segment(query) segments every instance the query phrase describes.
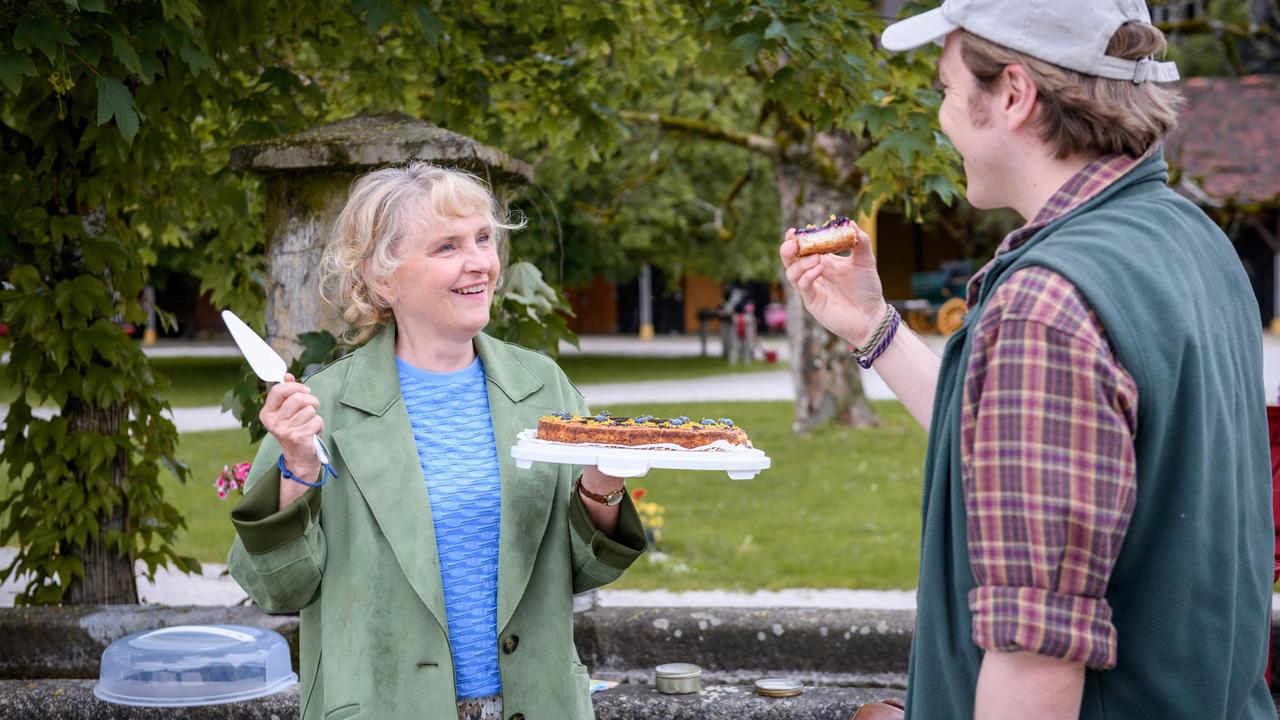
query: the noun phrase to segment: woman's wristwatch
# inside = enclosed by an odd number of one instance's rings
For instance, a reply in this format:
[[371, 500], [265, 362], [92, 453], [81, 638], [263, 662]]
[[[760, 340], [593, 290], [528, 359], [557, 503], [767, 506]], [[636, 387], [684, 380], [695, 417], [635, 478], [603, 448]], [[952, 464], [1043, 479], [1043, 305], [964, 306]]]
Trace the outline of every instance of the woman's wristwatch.
[[607, 506], [616, 506], [621, 502], [626, 493], [626, 489], [625, 484], [618, 489], [605, 495], [601, 495], [590, 491], [583, 486], [581, 476], [579, 476], [576, 485], [576, 489], [581, 495], [602, 505]]

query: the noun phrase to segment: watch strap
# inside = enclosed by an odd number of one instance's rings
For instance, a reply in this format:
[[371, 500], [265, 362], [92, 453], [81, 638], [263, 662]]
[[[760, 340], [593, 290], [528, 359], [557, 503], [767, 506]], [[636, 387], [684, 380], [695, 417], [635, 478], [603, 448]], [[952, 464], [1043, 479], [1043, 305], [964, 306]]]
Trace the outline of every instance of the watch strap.
[[595, 502], [605, 506], [615, 506], [621, 502], [626, 493], [626, 489], [625, 484], [617, 490], [605, 495], [601, 495], [593, 492], [584, 487], [580, 475], [576, 483], [576, 490], [583, 496]]

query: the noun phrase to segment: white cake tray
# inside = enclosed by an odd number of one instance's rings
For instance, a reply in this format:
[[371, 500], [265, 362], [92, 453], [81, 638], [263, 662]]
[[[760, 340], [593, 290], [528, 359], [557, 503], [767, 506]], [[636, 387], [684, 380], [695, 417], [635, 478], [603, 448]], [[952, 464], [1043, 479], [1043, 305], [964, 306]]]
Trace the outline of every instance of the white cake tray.
[[628, 478], [644, 476], [650, 469], [668, 469], [724, 471], [734, 480], [752, 479], [762, 471], [771, 467], [771, 459], [761, 450], [750, 448], [730, 450], [688, 450], [623, 448], [599, 445], [561, 443], [536, 439], [536, 429], [527, 429], [518, 434], [518, 442], [510, 449], [518, 468], [527, 469], [535, 462], [597, 466], [602, 473], [616, 477]]

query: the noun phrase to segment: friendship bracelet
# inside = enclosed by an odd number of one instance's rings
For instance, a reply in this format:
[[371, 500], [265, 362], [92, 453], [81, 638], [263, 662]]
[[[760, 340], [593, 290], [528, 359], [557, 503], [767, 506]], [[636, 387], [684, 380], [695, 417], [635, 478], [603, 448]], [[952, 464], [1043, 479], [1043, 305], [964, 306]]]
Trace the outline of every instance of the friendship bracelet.
[[279, 456], [277, 464], [282, 476], [283, 477], [297, 483], [310, 487], [315, 488], [323, 486], [328, 481], [327, 474], [335, 478], [338, 476], [335, 470], [328, 464], [322, 463], [322, 469], [318, 482], [313, 483], [302, 479], [287, 468], [283, 453]]
[[894, 339], [902, 318], [896, 308], [891, 305], [889, 307], [892, 318], [887, 331], [884, 336], [869, 355], [862, 357], [856, 357], [859, 366], [865, 369], [870, 369], [872, 365], [890, 345]]
[[851, 353], [856, 357], [860, 358], [869, 355], [878, 345], [887, 331], [891, 321], [894, 309], [891, 304], [886, 303], [886, 310], [881, 319], [880, 323], [863, 346], [854, 346], [850, 347]]

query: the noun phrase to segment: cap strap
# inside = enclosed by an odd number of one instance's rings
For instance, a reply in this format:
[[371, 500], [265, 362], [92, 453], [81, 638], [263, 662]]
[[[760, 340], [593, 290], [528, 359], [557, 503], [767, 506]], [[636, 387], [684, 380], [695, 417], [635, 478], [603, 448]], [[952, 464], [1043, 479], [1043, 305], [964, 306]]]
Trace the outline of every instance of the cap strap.
[[1173, 82], [1180, 79], [1176, 64], [1172, 62], [1157, 62], [1150, 58], [1145, 58], [1137, 63], [1133, 82], [1137, 85], [1147, 81], [1158, 82]]
[[1135, 61], [1107, 56], [1098, 60], [1095, 66], [1087, 73], [1100, 77], [1119, 80], [1131, 80], [1135, 85], [1147, 82], [1173, 82], [1179, 80], [1180, 76], [1174, 62], [1160, 62], [1148, 57]]

